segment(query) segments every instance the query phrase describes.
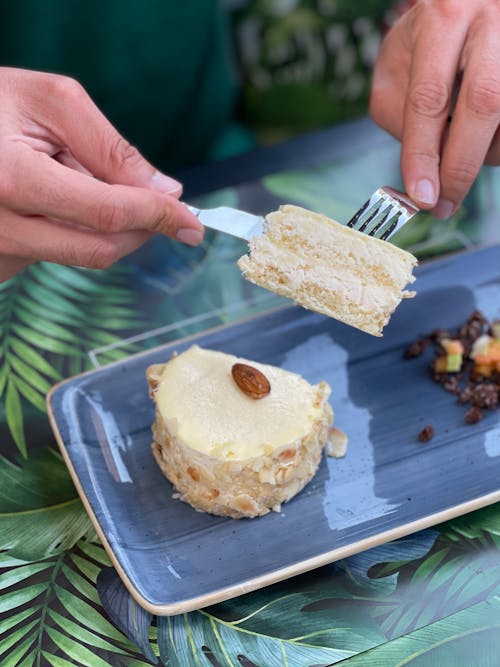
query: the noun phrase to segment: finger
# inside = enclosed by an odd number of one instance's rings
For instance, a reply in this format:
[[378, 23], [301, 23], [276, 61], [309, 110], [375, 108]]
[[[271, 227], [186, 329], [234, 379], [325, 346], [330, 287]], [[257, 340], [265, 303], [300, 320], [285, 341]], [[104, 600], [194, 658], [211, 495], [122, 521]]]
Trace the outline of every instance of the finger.
[[141, 154], [122, 137], [95, 104], [82, 86], [76, 81], [68, 77], [55, 75], [45, 75], [45, 94], [37, 99], [38, 115], [47, 119], [47, 124], [53, 135], [57, 137], [63, 145], [68, 146], [76, 160], [97, 177], [107, 182], [148, 188], [180, 197], [182, 190], [182, 185], [174, 179], [157, 171]]
[[370, 113], [374, 121], [398, 140], [402, 138], [403, 126], [405, 90], [407, 90], [411, 63], [411, 50], [406, 42], [408, 17], [404, 16], [392, 28], [383, 40], [374, 69], [372, 80], [370, 98]]
[[92, 177], [91, 172], [82, 165], [72, 154], [68, 149], [62, 149], [52, 156], [52, 158], [61, 164], [69, 168]]
[[485, 16], [472, 27], [467, 47], [467, 62], [448, 138], [443, 153], [440, 172], [442, 193], [440, 207], [437, 213], [445, 217], [452, 214], [460, 204], [472, 185], [486, 157], [498, 130], [500, 119], [500, 73], [498, 69], [498, 58], [500, 51], [498, 44], [498, 25], [500, 25], [500, 11], [493, 2], [491, 6], [496, 18], [488, 12], [488, 21]]
[[406, 191], [421, 208], [430, 209], [438, 202], [440, 188], [439, 169], [442, 138], [449, 112], [453, 88], [459, 64], [461, 52], [466, 35], [465, 22], [457, 20], [451, 29], [454, 33], [445, 40], [441, 38], [446, 25], [439, 15], [435, 14], [432, 22], [425, 25], [425, 29], [419, 28], [415, 38], [415, 44], [410, 77], [404, 112], [404, 125], [401, 152], [401, 169]]
[[[196, 217], [178, 200], [168, 195], [128, 186], [106, 184], [86, 175], [65, 167], [45, 154], [33, 151], [27, 146], [16, 144], [15, 148], [8, 147], [0, 157], [5, 173], [9, 174], [10, 185], [5, 178], [0, 185], [0, 201], [19, 213], [39, 215], [69, 221], [106, 233], [133, 230], [143, 230], [160, 233], [192, 245], [197, 245], [203, 239], [203, 228]], [[22, 183], [22, 194], [19, 190], [18, 183]]]
[[73, 228], [63, 223], [39, 217], [24, 218], [15, 214], [7, 215], [3, 214], [0, 221], [0, 252], [6, 255], [15, 256], [8, 267], [11, 270], [24, 262], [25, 265], [34, 261], [46, 261], [89, 268], [108, 268], [122, 257], [131, 253], [151, 237], [150, 233], [142, 231], [131, 231], [106, 234]]

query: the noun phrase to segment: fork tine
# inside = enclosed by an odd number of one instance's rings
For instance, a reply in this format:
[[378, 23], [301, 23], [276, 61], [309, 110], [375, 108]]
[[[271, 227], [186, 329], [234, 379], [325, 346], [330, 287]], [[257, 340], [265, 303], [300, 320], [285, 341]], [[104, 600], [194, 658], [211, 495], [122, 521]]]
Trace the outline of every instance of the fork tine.
[[384, 186], [376, 190], [371, 197], [355, 214], [347, 224], [348, 227], [383, 240], [387, 240], [396, 231], [418, 212], [418, 208], [413, 203], [405, 194], [387, 186]]

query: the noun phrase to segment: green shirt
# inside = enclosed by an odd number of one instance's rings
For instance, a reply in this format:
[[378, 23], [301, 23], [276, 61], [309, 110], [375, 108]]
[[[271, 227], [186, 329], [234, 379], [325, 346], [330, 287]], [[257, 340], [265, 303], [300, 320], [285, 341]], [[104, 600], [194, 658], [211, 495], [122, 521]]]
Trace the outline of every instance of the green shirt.
[[67, 74], [79, 80], [117, 129], [159, 168], [167, 170], [202, 160], [214, 149], [231, 120], [238, 90], [236, 77], [232, 65], [227, 18], [216, 0], [8, 0], [0, 4], [0, 65], [5, 65]]

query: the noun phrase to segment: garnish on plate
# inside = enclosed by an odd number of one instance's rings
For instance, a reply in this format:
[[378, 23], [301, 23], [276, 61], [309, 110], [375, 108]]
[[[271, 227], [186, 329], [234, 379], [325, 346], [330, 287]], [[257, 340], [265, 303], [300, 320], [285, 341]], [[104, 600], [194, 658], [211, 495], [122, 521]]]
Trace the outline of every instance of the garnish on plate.
[[405, 359], [413, 359], [421, 356], [429, 345], [433, 345], [435, 356], [430, 366], [433, 379], [447, 391], [455, 395], [459, 403], [466, 406], [465, 421], [468, 425], [478, 423], [484, 416], [484, 410], [494, 410], [500, 406], [500, 320], [489, 321], [480, 311], [475, 310], [459, 328], [454, 332], [437, 329], [424, 336], [420, 336], [404, 351]]

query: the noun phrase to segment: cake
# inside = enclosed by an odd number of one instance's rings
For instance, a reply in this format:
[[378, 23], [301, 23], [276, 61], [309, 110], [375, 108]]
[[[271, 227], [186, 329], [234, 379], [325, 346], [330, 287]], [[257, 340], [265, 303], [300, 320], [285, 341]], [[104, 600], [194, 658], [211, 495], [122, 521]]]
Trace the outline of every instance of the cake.
[[292, 299], [301, 306], [327, 315], [375, 336], [381, 336], [383, 328], [402, 299], [414, 296], [414, 292], [405, 291], [405, 287], [415, 279], [411, 272], [418, 262], [414, 256], [390, 243], [351, 229], [324, 216], [293, 205], [286, 205], [266, 217], [263, 235], [250, 240], [250, 253], [238, 259], [238, 266], [249, 281]]
[[334, 416], [329, 402], [330, 388], [325, 381], [313, 386], [299, 375], [274, 366], [263, 364], [194, 345], [165, 363], [150, 366], [146, 373], [151, 397], [155, 403], [156, 415], [153, 427], [153, 454], [161, 470], [174, 486], [176, 495], [197, 510], [233, 518], [256, 517], [281, 508], [281, 504], [291, 499], [311, 480], [317, 470]]

